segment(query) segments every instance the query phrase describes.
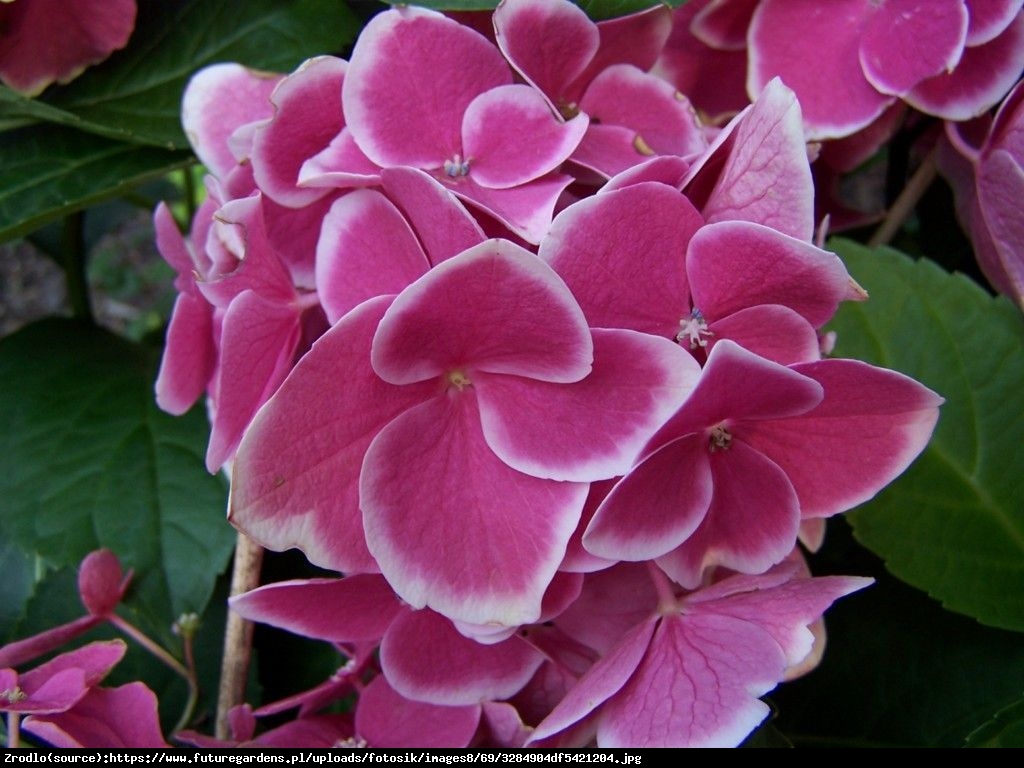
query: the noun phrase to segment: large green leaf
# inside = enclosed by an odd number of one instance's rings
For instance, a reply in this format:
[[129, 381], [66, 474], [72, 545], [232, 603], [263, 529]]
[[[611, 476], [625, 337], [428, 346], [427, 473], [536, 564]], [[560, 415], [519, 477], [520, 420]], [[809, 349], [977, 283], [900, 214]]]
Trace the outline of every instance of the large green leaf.
[[1004, 747], [1017, 748], [1024, 747], [1024, 699], [1020, 699], [999, 712], [995, 716], [969, 735], [967, 739], [967, 746], [978, 748]]
[[948, 274], [928, 260], [915, 262], [890, 249], [871, 250], [842, 240], [833, 243], [854, 276], [872, 295], [868, 303], [844, 305], [832, 326], [838, 331], [837, 354], [862, 359], [907, 373], [946, 397], [934, 437], [922, 456], [898, 481], [850, 515], [858, 539], [884, 558], [892, 573], [935, 596], [948, 607], [995, 626], [1024, 631], [1024, 318], [1007, 300], [992, 298], [966, 277]]
[[839, 601], [825, 614], [828, 638], [821, 666], [805, 677], [782, 686], [770, 696], [779, 713], [773, 724], [798, 747], [960, 747], [971, 732], [1008, 704], [1018, 700], [1024, 687], [1024, 642], [1018, 633], [983, 626], [971, 619], [942, 609], [937, 602], [889, 575], [879, 560], [855, 543], [845, 520], [832, 520], [824, 549], [811, 563], [816, 574], [839, 573], [876, 576], [878, 583]]
[[65, 86], [48, 90], [39, 103], [24, 99], [11, 92], [0, 92], [0, 118], [32, 118], [57, 122], [108, 137], [180, 150], [189, 146], [180, 126], [180, 102], [187, 81], [197, 69], [216, 62], [235, 61], [262, 70], [288, 72], [306, 58], [317, 54], [339, 52], [354, 38], [359, 25], [344, 0], [140, 0], [136, 28], [127, 47]]
[[138, 613], [152, 626], [166, 627], [183, 611], [201, 612], [233, 546], [235, 534], [225, 521], [226, 491], [223, 481], [204, 472], [203, 457], [207, 428], [201, 408], [177, 419], [158, 411], [153, 398], [154, 354], [99, 329], [68, 320], [51, 319], [27, 327], [0, 341], [0, 451], [5, 465], [0, 477], [0, 526], [24, 552], [37, 553], [52, 566], [75, 566], [87, 552], [104, 545], [118, 554], [125, 566], [135, 568], [134, 591]]
[[144, 183], [194, 162], [189, 153], [137, 146], [85, 134], [56, 124], [24, 128], [5, 134], [0, 142], [0, 241], [24, 235], [50, 221], [127, 192]]

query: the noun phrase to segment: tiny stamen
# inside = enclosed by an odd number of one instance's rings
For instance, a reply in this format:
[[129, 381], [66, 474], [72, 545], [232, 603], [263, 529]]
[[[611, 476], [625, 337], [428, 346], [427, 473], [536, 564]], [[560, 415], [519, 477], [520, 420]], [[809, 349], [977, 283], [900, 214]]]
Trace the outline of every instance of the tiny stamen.
[[681, 343], [688, 338], [690, 349], [702, 348], [707, 346], [707, 340], [704, 336], [712, 336], [715, 334], [709, 330], [707, 323], [699, 309], [695, 307], [691, 312], [690, 317], [680, 320], [680, 330], [676, 337], [677, 342]]
[[445, 174], [451, 178], [457, 178], [467, 176], [470, 171], [470, 163], [468, 159], [464, 160], [460, 154], [456, 153], [451, 159], [445, 160], [443, 167]]
[[29, 698], [20, 687], [16, 686], [13, 688], [0, 691], [0, 700], [4, 700], [10, 703], [16, 703]]
[[462, 370], [454, 370], [448, 373], [447, 377], [449, 384], [461, 391], [466, 387], [471, 385], [472, 383], [468, 376]]
[[730, 449], [732, 439], [732, 435], [724, 425], [716, 425], [711, 431], [708, 442], [708, 447], [710, 452], [714, 453], [720, 450], [725, 451]]

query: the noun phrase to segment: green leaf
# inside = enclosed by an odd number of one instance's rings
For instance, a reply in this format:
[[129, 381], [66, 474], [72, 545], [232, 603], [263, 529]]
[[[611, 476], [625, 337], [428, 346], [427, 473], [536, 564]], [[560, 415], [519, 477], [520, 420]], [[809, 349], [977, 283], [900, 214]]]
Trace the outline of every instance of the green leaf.
[[913, 261], [890, 249], [871, 250], [843, 240], [832, 244], [848, 264], [851, 274], [872, 294], [869, 302], [844, 305], [832, 326], [838, 333], [837, 355], [857, 358], [907, 373], [947, 398], [934, 437], [925, 452], [899, 480], [850, 515], [858, 539], [881, 556], [894, 574], [937, 598], [946, 606], [995, 626], [1024, 631], [1024, 410], [1021, 398], [1024, 387], [1024, 318], [1005, 298], [993, 299], [967, 277], [948, 274], [928, 260]]
[[[675, 8], [685, 4], [689, 0], [572, 0], [585, 10], [590, 17], [597, 20], [618, 17], [649, 8], [660, 4]], [[492, 10], [498, 5], [499, 0], [417, 0], [414, 5], [441, 10], [467, 11]], [[395, 0], [391, 0], [393, 5], [402, 4]]]
[[965, 746], [977, 748], [1019, 748], [1024, 747], [1024, 699], [1020, 699], [999, 712], [995, 716], [969, 735]]
[[34, 591], [35, 586], [33, 558], [20, 550], [0, 527], [0, 574], [4, 574], [0, 581], [0, 645], [15, 639], [10, 633], [11, 629], [22, 619], [28, 603]]
[[[140, 0], [136, 28], [127, 47], [67, 85], [45, 92], [41, 106], [31, 116], [60, 122], [106, 136], [173, 149], [189, 147], [180, 124], [180, 100], [189, 78], [200, 68], [216, 62], [238, 62], [253, 68], [278, 72], [290, 72], [305, 59], [318, 54], [340, 53], [358, 32], [358, 23], [344, 0], [247, 0], [243, 3], [232, 0]], [[15, 115], [27, 112], [11, 107]], [[57, 110], [43, 115], [46, 107]], [[6, 98], [0, 105], [8, 107]]]
[[25, 128], [4, 135], [0, 145], [0, 241], [21, 236], [51, 221], [100, 202], [122, 195], [145, 182], [160, 177], [194, 162], [190, 154], [132, 145], [82, 133], [68, 128], [47, 125]]
[[219, 573], [224, 569], [236, 536], [224, 519], [227, 492], [222, 478], [209, 476], [202, 465], [208, 426], [200, 408], [178, 419], [157, 410], [153, 394], [156, 361], [150, 351], [97, 328], [58, 318], [33, 324], [0, 341], [0, 453], [4, 458], [4, 472], [0, 474], [0, 525], [25, 552], [36, 552], [53, 566], [77, 566], [83, 556], [99, 546], [111, 548], [127, 567], [135, 568], [133, 593], [139, 617], [165, 632], [174, 618], [186, 611], [202, 612]]
[[830, 520], [824, 549], [810, 561], [815, 575], [830, 573], [872, 575], [878, 580], [873, 586], [839, 601], [826, 613], [827, 641], [822, 665], [805, 677], [786, 684], [770, 695], [779, 715], [773, 722], [797, 747], [962, 747], [965, 737], [996, 711], [1020, 698], [1024, 683], [1024, 646], [1018, 633], [982, 626], [973, 620], [942, 609], [937, 602], [886, 573], [880, 561], [856, 543], [845, 520]]

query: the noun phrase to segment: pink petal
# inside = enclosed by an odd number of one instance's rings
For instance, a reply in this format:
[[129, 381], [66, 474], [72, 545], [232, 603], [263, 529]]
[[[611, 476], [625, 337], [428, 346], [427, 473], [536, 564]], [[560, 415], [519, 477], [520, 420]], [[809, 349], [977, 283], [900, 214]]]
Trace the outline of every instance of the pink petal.
[[540, 259], [508, 241], [490, 240], [438, 265], [400, 294], [385, 315], [374, 338], [372, 356], [374, 371], [391, 384], [406, 384], [460, 371], [471, 378], [470, 370], [516, 375], [552, 382], [575, 382], [588, 375], [593, 357], [593, 343], [582, 312], [563, 281]]
[[744, 50], [746, 46], [747, 33], [753, 13], [759, 0], [711, 0], [697, 11], [690, 24], [692, 34], [709, 46], [719, 50]]
[[123, 640], [95, 641], [74, 650], [63, 653], [23, 674], [20, 678], [21, 687], [31, 696], [34, 691], [41, 688], [51, 677], [68, 670], [79, 670], [83, 673], [85, 686], [90, 687], [97, 685], [124, 656], [127, 647]]
[[614, 565], [616, 561], [598, 557], [587, 551], [583, 546], [582, 537], [599, 506], [615, 484], [617, 479], [592, 482], [587, 499], [578, 525], [567, 546], [566, 554], [560, 566], [560, 571], [564, 572], [585, 574], [604, 569]]
[[413, 701], [404, 698], [394, 691], [383, 676], [378, 676], [360, 694], [355, 720], [357, 733], [373, 748], [460, 748], [468, 746], [477, 729], [481, 712], [480, 705], [449, 707]]
[[[621, 563], [605, 570], [587, 575], [580, 597], [555, 620], [556, 627], [574, 640], [596, 650], [600, 655], [607, 655], [629, 631], [638, 625], [648, 623], [657, 613], [659, 599], [650, 576], [647, 564]], [[589, 667], [589, 660], [584, 663], [566, 662], [578, 675]], [[562, 660], [561, 654], [552, 654], [547, 643], [541, 648], [554, 658]], [[536, 641], [535, 634], [530, 634], [531, 640]]]
[[230, 605], [233, 611], [248, 620], [271, 625], [307, 637], [339, 643], [346, 642], [379, 641], [402, 610], [402, 605], [386, 581], [378, 575], [355, 575], [340, 579], [317, 579], [286, 581], [269, 584], [231, 598]]
[[822, 386], [809, 377], [760, 357], [726, 339], [714, 346], [703, 369], [696, 388], [681, 408], [650, 441], [649, 446], [652, 451], [679, 437], [709, 429], [719, 424], [734, 425], [739, 422], [776, 420], [805, 414], [821, 402], [823, 395]]
[[433, 611], [405, 611], [390, 627], [381, 645], [381, 666], [390, 684], [403, 696], [418, 701], [447, 706], [478, 704], [485, 701], [506, 699], [518, 692], [532, 676], [543, 660], [542, 655], [517, 636], [495, 644], [481, 644], [460, 634], [447, 619]]
[[956, 68], [951, 72], [925, 80], [904, 97], [907, 103], [924, 112], [948, 120], [966, 120], [980, 115], [995, 105], [1009, 92], [1024, 70], [1024, 14], [1018, 14], [1012, 23], [997, 37], [990, 42], [976, 47], [966, 48]]
[[334, 187], [345, 188], [350, 187], [373, 186], [379, 182], [380, 167], [370, 161], [356, 143], [350, 130], [346, 127], [337, 134], [323, 150], [304, 161], [297, 175], [298, 185], [302, 187]]
[[473, 100], [466, 109], [462, 130], [462, 143], [472, 176], [477, 184], [485, 187], [501, 189], [519, 186], [557, 169], [579, 143], [587, 129], [588, 118], [581, 114], [566, 122], [558, 121], [541, 94], [526, 85], [509, 85], [490, 89]]
[[72, 707], [87, 694], [90, 686], [86, 681], [84, 670], [72, 668], [54, 672], [40, 681], [26, 682], [24, 675], [18, 687], [26, 697], [15, 701], [8, 701], [6, 695], [3, 709], [9, 712], [23, 714], [48, 714], [66, 711]]
[[113, 688], [94, 688], [70, 711], [45, 717], [35, 716], [26, 719], [23, 724], [25, 730], [59, 748], [169, 748], [160, 731], [157, 699], [151, 690], [140, 681]]
[[859, 55], [865, 78], [883, 94], [902, 96], [923, 80], [954, 68], [960, 59], [967, 31], [968, 13], [962, 0], [935, 0], [925, 5], [913, 0], [887, 0], [868, 18], [860, 44]]
[[371, 440], [390, 420], [434, 391], [433, 382], [421, 387], [396, 388], [381, 381], [368, 365], [371, 339], [391, 299], [381, 298], [364, 303], [329, 330], [300, 361], [277, 395], [257, 416], [239, 448], [233, 466], [229, 520], [269, 549], [284, 550], [298, 545], [313, 563], [347, 573], [375, 572], [379, 569], [366, 548], [359, 505], [358, 478], [364, 455]]
[[553, 267], [566, 282], [593, 326], [626, 328], [671, 338], [678, 333], [680, 319], [689, 314], [689, 291], [683, 255], [692, 236], [702, 225], [701, 217], [685, 197], [672, 188], [652, 182], [645, 182], [585, 199], [564, 210], [555, 220], [548, 235], [541, 243], [539, 255]]
[[206, 466], [211, 473], [216, 472], [234, 453], [246, 428], [259, 408], [276, 390], [291, 368], [301, 329], [296, 309], [264, 298], [251, 289], [234, 299], [225, 313], [221, 333], [221, 351], [214, 392], [215, 410], [212, 420], [210, 441], [206, 456]]
[[351, 58], [342, 95], [345, 118], [357, 144], [377, 166], [409, 165], [422, 168], [438, 168], [461, 149], [461, 130], [463, 115], [472, 100], [486, 90], [511, 83], [511, 72], [498, 50], [479, 34], [433, 11], [409, 7], [380, 12], [363, 28]]
[[1021, 165], [1023, 158], [1017, 159], [1004, 150], [1000, 149], [992, 152], [979, 166], [977, 180], [978, 200], [981, 216], [989, 234], [1002, 271], [1006, 276], [1010, 289], [1009, 294], [1018, 305], [1024, 303], [1024, 241], [1024, 222], [1020, 214], [1020, 197], [1024, 192], [1024, 170]]
[[0, 669], [19, 666], [58, 649], [103, 622], [103, 617], [87, 615], [28, 637], [0, 646]]
[[453, 193], [424, 172], [408, 167], [384, 169], [381, 174], [383, 189], [388, 196], [402, 211], [416, 233], [431, 264], [437, 264], [459, 253], [483, 242], [486, 238], [480, 226]]
[[1021, 0], [964, 0], [970, 16], [966, 40], [967, 46], [977, 46], [990, 41], [1003, 32], [1020, 12], [1021, 8]]
[[136, 16], [136, 0], [114, 0], [100, 5], [62, 0], [33, 0], [29, 2], [8, 3], [0, 8], [0, 26], [4, 30], [0, 42], [0, 78], [6, 86], [29, 96], [35, 96], [53, 82], [68, 83], [87, 67], [104, 60], [114, 51], [125, 47], [134, 28]]
[[184, 239], [168, 206], [162, 200], [154, 211], [153, 222], [158, 250], [166, 262], [178, 272], [175, 281], [175, 288], [181, 293], [189, 292], [196, 293], [195, 282], [196, 265], [189, 246]]
[[329, 56], [319, 56], [306, 61], [294, 72], [281, 81], [270, 96], [274, 111], [272, 119], [256, 130], [251, 157], [256, 183], [267, 196], [284, 205], [299, 207], [309, 204], [325, 194], [324, 190], [296, 187], [304, 161], [322, 151], [345, 126], [341, 103], [341, 91], [347, 65], [344, 60]]
[[742, 221], [724, 221], [701, 228], [690, 241], [687, 252], [687, 272], [694, 305], [709, 319], [718, 319], [745, 308], [762, 304], [780, 304], [796, 311], [815, 327], [820, 327], [832, 318], [840, 302], [855, 295], [851, 279], [841, 260], [834, 254], [764, 226]]
[[805, 319], [790, 308], [774, 304], [766, 304], [743, 309], [708, 324], [708, 352], [722, 339], [728, 339], [759, 356], [783, 365], [820, 360], [821, 354], [818, 336], [813, 326]]
[[316, 283], [320, 300], [328, 319], [332, 324], [365, 300], [373, 297], [398, 293], [425, 273], [430, 265], [409, 224], [398, 209], [377, 190], [359, 189], [344, 195], [333, 204], [324, 219], [316, 252]]
[[494, 11], [493, 21], [497, 43], [503, 54], [526, 81], [547, 96], [555, 109], [570, 108], [570, 103], [565, 99], [575, 96], [569, 92], [569, 85], [582, 74], [598, 50], [600, 43], [598, 28], [579, 7], [571, 3], [546, 0], [503, 0]]
[[682, 182], [690, 167], [688, 162], [677, 156], [668, 155], [666, 156], [654, 156], [616, 175], [601, 187], [597, 194], [603, 194], [647, 181], [656, 182], [681, 190]]
[[155, 386], [156, 402], [162, 410], [175, 415], [180, 415], [188, 411], [205, 391], [213, 375], [216, 363], [213, 323], [213, 308], [202, 296], [183, 292], [176, 299], [167, 332], [164, 350]]
[[[708, 122], [718, 124], [743, 109], [749, 102], [746, 90], [747, 55], [745, 50], [721, 50], [710, 47], [692, 32], [692, 24], [695, 17], [707, 3], [702, 0], [692, 0], [676, 9], [672, 13], [673, 24], [671, 32], [652, 72], [671, 83], [708, 117]], [[726, 5], [737, 5], [733, 0], [726, 0]]]
[[312, 292], [316, 290], [315, 271], [315, 252], [323, 220], [338, 194], [329, 192], [322, 197], [301, 208], [289, 208], [278, 204], [267, 197], [261, 198], [268, 243], [286, 269], [293, 287]]
[[[758, 223], [805, 242], [811, 242], [814, 225], [813, 186], [800, 114], [800, 106], [793, 92], [778, 80], [772, 80], [752, 106], [727, 126], [702, 158], [694, 161], [684, 191], [709, 222], [740, 220]], [[720, 170], [714, 170], [723, 153]]]
[[901, 374], [853, 360], [834, 359], [794, 366], [793, 370], [816, 381], [824, 388], [825, 398], [816, 408], [801, 416], [745, 425], [742, 439], [780, 465], [797, 491], [803, 517], [826, 517], [846, 510], [870, 498], [905, 470], [926, 445], [936, 422], [941, 398], [917, 382]]
[[270, 118], [274, 110], [269, 97], [280, 80], [280, 76], [255, 71], [234, 63], [223, 63], [209, 66], [192, 75], [182, 99], [182, 126], [194, 150], [202, 163], [216, 176], [223, 178], [239, 163], [229, 146], [228, 138], [239, 127], [256, 121]]
[[672, 22], [670, 9], [662, 4], [647, 9], [615, 18], [602, 20], [597, 23], [600, 39], [600, 47], [586, 69], [569, 89], [575, 99], [599, 73], [610, 66], [618, 64], [628, 64], [647, 72], [652, 68], [671, 31]]
[[368, 449], [361, 478], [360, 497], [368, 546], [388, 580], [403, 599], [415, 608], [428, 606], [452, 619], [475, 624], [499, 624], [510, 626], [532, 622], [540, 615], [542, 597], [558, 566], [583, 505], [587, 488], [586, 484], [560, 483], [529, 477], [507, 467], [491, 452], [480, 429], [478, 409], [470, 391], [439, 396], [402, 414], [381, 431]]
[[[779, 77], [798, 95], [809, 140], [844, 137], [866, 126], [881, 114], [893, 98], [880, 93], [865, 79], [858, 55], [861, 36], [876, 7], [870, 0], [838, 0], [824, 5], [814, 0], [764, 0], [754, 13], [749, 33], [749, 63], [747, 89], [752, 98], [774, 78]], [[788, 30], [786, 35], [777, 34], [780, 29]]]
[[572, 176], [556, 173], [552, 173], [514, 188], [494, 189], [477, 185], [471, 176], [448, 181], [447, 186], [458, 197], [492, 217], [530, 245], [539, 243], [550, 226], [556, 204], [563, 193], [573, 180]]
[[297, 744], [305, 748], [324, 749], [337, 748], [339, 744], [353, 737], [354, 729], [351, 714], [339, 715], [323, 715], [305, 716], [263, 733], [256, 738], [238, 746], [271, 748], [294, 749]]
[[665, 554], [682, 544], [697, 528], [704, 519], [711, 501], [713, 484], [706, 438], [701, 434], [681, 438], [671, 442], [648, 456], [616, 485], [598, 509], [584, 535], [583, 542], [588, 551], [608, 559], [634, 561], [649, 560]]
[[761, 573], [787, 556], [795, 545], [800, 521], [800, 504], [786, 474], [770, 460], [737, 438], [729, 448], [709, 453], [713, 492], [707, 513], [697, 530], [677, 548], [658, 560], [658, 564], [678, 583], [691, 590], [699, 586], [707, 569], [718, 565], [743, 573]]
[[579, 722], [626, 685], [644, 658], [657, 623], [654, 617], [632, 627], [616, 646], [591, 667], [545, 720], [537, 726], [530, 742], [535, 743], [551, 736]]
[[526, 725], [515, 707], [505, 702], [486, 702], [482, 705], [483, 723], [489, 732], [489, 738], [483, 743], [493, 746], [504, 748], [522, 748], [532, 734], [532, 729]]
[[119, 561], [116, 555], [108, 549], [99, 549], [88, 554], [81, 562], [78, 573], [78, 587], [80, 599], [92, 616], [105, 616], [111, 614], [123, 598], [132, 574], [124, 575]]
[[531, 381], [517, 377], [480, 374], [475, 378], [485, 439], [500, 459], [513, 468], [535, 477], [582, 482], [606, 479], [624, 474], [653, 432], [681, 405], [693, 388], [701, 369], [676, 343], [630, 330], [593, 330], [595, 353], [593, 372], [581, 381], [570, 385]]
[[764, 718], [770, 710], [757, 697], [772, 689], [783, 676], [784, 656], [772, 637], [757, 626], [730, 617], [714, 615], [684, 616], [667, 616], [659, 623], [646, 654], [627, 683], [606, 705], [600, 715], [597, 742], [600, 747], [694, 747], [711, 748], [737, 746]]
[[606, 69], [592, 81], [581, 100], [580, 107], [596, 124], [628, 127], [633, 133], [633, 142], [638, 161], [654, 153], [687, 156], [702, 152], [707, 144], [694, 109], [687, 98], [661, 79], [628, 65], [615, 65]]

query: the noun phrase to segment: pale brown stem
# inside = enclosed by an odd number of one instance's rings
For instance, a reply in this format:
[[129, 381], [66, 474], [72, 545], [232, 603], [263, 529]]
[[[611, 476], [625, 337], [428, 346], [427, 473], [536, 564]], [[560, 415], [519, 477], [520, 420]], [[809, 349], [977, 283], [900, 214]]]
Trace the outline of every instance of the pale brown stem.
[[930, 152], [924, 159], [890, 208], [884, 220], [868, 241], [868, 245], [873, 247], [888, 244], [898, 232], [936, 176], [937, 169], [934, 152]]
[[[215, 735], [219, 739], [227, 739], [230, 735], [228, 714], [232, 707], [243, 703], [252, 648], [253, 624], [229, 610], [225, 633], [224, 650], [218, 695]], [[237, 537], [230, 594], [234, 596], [251, 590], [259, 586], [259, 578], [264, 548], [240, 532]]]

